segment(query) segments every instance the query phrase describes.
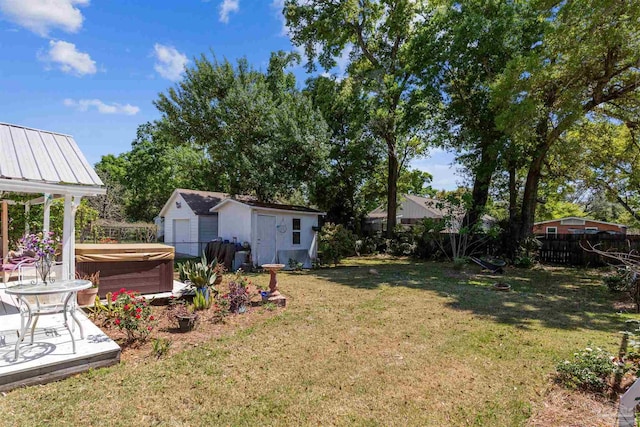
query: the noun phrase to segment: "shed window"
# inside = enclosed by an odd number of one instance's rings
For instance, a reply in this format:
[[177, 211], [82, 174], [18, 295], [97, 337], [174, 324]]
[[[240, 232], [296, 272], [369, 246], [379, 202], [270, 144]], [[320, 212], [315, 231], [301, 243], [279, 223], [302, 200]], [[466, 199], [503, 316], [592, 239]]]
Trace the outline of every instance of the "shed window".
[[557, 234], [557, 227], [546, 227], [546, 234]]
[[292, 243], [295, 245], [299, 245], [301, 240], [300, 229], [301, 231], [301, 220], [298, 218], [293, 218], [292, 221], [292, 231], [293, 229], [292, 238]]

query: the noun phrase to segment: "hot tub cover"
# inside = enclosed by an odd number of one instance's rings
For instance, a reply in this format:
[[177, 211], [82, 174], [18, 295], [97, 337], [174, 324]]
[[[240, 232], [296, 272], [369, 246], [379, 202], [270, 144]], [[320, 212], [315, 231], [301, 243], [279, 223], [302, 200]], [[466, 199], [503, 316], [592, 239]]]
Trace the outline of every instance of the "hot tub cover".
[[75, 252], [76, 254], [76, 262], [111, 262], [134, 261], [157, 261], [174, 259], [175, 248], [171, 246], [155, 243], [141, 244], [77, 244]]

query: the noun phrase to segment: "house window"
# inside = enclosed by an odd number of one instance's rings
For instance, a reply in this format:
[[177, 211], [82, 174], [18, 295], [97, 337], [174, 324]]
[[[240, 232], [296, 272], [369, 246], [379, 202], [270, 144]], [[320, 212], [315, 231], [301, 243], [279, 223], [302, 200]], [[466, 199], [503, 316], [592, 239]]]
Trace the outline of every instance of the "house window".
[[588, 234], [596, 234], [598, 231], [598, 227], [585, 227], [585, 233]]
[[557, 234], [557, 227], [546, 227], [546, 234]]
[[292, 241], [294, 245], [298, 245], [300, 244], [301, 236], [300, 229], [301, 231], [301, 220], [298, 218], [293, 218], [292, 223], [292, 231], [293, 229], [292, 237]]

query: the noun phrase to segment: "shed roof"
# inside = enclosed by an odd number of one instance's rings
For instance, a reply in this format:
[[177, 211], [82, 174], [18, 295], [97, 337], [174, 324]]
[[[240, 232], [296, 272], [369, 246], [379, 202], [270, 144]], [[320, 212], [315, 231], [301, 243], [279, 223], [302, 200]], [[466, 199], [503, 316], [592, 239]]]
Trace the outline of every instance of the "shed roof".
[[[180, 195], [188, 205], [195, 215], [212, 215], [216, 213], [209, 211], [224, 200], [232, 196], [222, 192], [200, 191], [201, 190], [181, 189], [179, 188], [174, 190], [174, 191], [161, 210], [159, 216], [165, 216], [168, 208], [174, 201], [176, 195], [180, 194]], [[234, 196], [241, 200], [252, 199], [252, 196]]]
[[320, 215], [324, 215], [325, 213], [312, 208], [301, 206], [291, 205], [272, 203], [260, 202], [253, 199], [240, 199], [238, 197], [228, 198], [210, 209], [213, 212], [217, 212], [219, 208], [228, 203], [236, 202], [254, 208], [283, 211], [287, 211]]
[[196, 215], [209, 215], [213, 214], [209, 210], [229, 196], [221, 192], [211, 192], [191, 190], [181, 189], [176, 190], [182, 197]]
[[53, 132], [39, 130], [17, 125], [0, 123], [0, 190], [16, 192], [66, 192], [75, 192], [81, 194], [104, 194], [103, 183], [88, 162], [71, 136]]

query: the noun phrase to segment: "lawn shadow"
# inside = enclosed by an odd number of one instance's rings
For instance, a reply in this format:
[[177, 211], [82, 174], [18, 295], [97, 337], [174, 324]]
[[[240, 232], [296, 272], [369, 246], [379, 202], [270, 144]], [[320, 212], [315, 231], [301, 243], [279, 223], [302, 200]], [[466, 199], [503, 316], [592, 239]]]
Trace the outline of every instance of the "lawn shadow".
[[[330, 282], [355, 288], [376, 289], [382, 286], [397, 286], [434, 292], [445, 298], [446, 306], [456, 310], [468, 311], [504, 323], [527, 329], [538, 323], [545, 327], [571, 330], [579, 328], [610, 332], [615, 332], [624, 329], [626, 317], [615, 312], [613, 305], [616, 297], [598, 282], [597, 273], [593, 271], [567, 268], [557, 268], [545, 270], [527, 270], [508, 268], [503, 275], [484, 274], [479, 267], [469, 266], [463, 271], [455, 271], [449, 263], [421, 262], [405, 261], [401, 263], [379, 261], [379, 263], [353, 266], [341, 266], [313, 271], [312, 274]], [[508, 283], [511, 287], [511, 292], [499, 292], [492, 289], [495, 282]]]

